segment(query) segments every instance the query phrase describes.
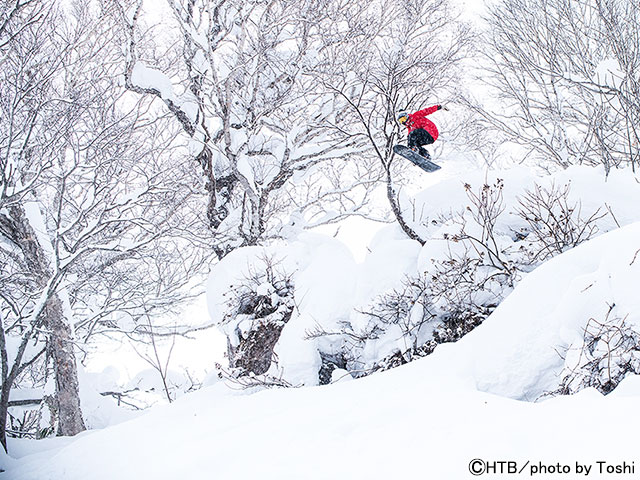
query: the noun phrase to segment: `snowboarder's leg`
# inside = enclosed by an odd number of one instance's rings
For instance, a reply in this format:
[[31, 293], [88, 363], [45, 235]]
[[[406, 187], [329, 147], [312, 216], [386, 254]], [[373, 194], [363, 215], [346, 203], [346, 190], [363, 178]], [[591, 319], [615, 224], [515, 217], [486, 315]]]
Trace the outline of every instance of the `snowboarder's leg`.
[[429, 145], [434, 143], [434, 139], [426, 130], [422, 129], [416, 129], [409, 134], [408, 139], [408, 146], [419, 154], [428, 159], [430, 159], [430, 156], [426, 149], [422, 148], [424, 144], [425, 145]]
[[407, 143], [408, 147], [415, 151], [417, 149], [418, 145], [418, 136], [417, 131], [418, 133], [419, 129], [413, 131], [409, 133], [408, 137], [408, 141]]
[[429, 160], [431, 159], [429, 152], [421, 146], [418, 146], [418, 153], [422, 156]]

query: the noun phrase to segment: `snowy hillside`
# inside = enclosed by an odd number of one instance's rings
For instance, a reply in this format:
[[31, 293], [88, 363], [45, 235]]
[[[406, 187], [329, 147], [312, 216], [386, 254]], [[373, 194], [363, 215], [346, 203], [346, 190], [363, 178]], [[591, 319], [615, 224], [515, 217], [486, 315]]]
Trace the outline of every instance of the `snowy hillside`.
[[[615, 465], [636, 460], [637, 448], [633, 435], [640, 426], [640, 419], [635, 413], [640, 395], [640, 376], [628, 376], [614, 392], [606, 397], [590, 388], [574, 396], [532, 402], [543, 392], [557, 388], [565, 363], [560, 355], [583, 344], [584, 330], [592, 316], [603, 321], [611, 304], [616, 317], [637, 328], [640, 324], [637, 279], [640, 275], [640, 222], [627, 227], [605, 234], [553, 259], [531, 273], [482, 325], [456, 343], [439, 346], [433, 355], [404, 366], [362, 379], [323, 387], [264, 391], [248, 396], [226, 390], [222, 383], [185, 396], [170, 406], [154, 409], [139, 418], [103, 430], [84, 433], [72, 439], [52, 439], [43, 442], [49, 450], [31, 455], [23, 443], [23, 457], [17, 460], [3, 459], [7, 470], [1, 477], [16, 480], [78, 479], [201, 478], [310, 478], [470, 478], [468, 467], [472, 459], [514, 461], [528, 473], [542, 464], [567, 466], [575, 472], [576, 462], [592, 467], [596, 474], [601, 460]], [[564, 355], [568, 364], [572, 355]]]
[[[315, 233], [299, 232], [284, 241], [234, 251], [214, 267], [208, 284], [209, 312], [229, 340], [231, 364], [235, 376], [264, 375], [263, 381], [299, 386], [330, 382], [332, 374], [359, 377], [429, 354], [437, 344], [456, 340], [482, 322], [529, 272], [551, 258], [592, 238], [640, 219], [636, 206], [640, 201], [640, 189], [631, 171], [614, 171], [606, 178], [601, 169], [577, 166], [549, 175], [540, 175], [532, 169], [516, 168], [500, 171], [469, 171], [450, 175], [403, 202], [407, 218], [426, 241], [424, 245], [407, 238], [395, 224], [382, 229], [371, 241], [363, 261], [357, 263], [344, 243]], [[596, 316], [606, 305], [602, 303], [587, 311]], [[523, 391], [512, 395], [528, 399], [533, 392]], [[523, 320], [534, 332], [538, 322]], [[257, 337], [268, 347], [256, 350]], [[542, 330], [540, 342], [548, 341]]]
[[640, 6], [637, 0], [402, 0], [14, 0], [0, 5], [0, 480], [148, 479], [455, 479], [488, 476], [636, 478], [640, 397]]

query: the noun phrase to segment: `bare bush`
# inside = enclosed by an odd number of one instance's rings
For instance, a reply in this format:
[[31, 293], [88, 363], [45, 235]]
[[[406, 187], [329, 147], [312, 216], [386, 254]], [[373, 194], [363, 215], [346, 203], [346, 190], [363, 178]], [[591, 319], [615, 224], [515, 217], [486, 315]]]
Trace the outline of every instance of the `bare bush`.
[[530, 263], [546, 260], [550, 257], [563, 252], [589, 239], [598, 232], [597, 221], [607, 215], [599, 208], [587, 217], [583, 217], [581, 202], [571, 202], [569, 199], [570, 187], [569, 183], [561, 187], [554, 184], [547, 188], [536, 184], [533, 190], [527, 191], [519, 200], [519, 205], [516, 209], [516, 213], [528, 223], [527, 240], [534, 242], [534, 250], [531, 254]]
[[[379, 297], [363, 314], [370, 319], [364, 331], [356, 331], [348, 324], [343, 332], [352, 340], [344, 349], [348, 367], [356, 371], [354, 376], [361, 376], [376, 371], [392, 368], [431, 354], [438, 344], [456, 341], [482, 323], [505, 297], [512, 285], [512, 276], [495, 267], [484, 265], [481, 257], [475, 255], [476, 251], [472, 249], [461, 255], [434, 262], [428, 273], [406, 279], [401, 287]], [[391, 353], [370, 363], [363, 363], [361, 359], [368, 342], [375, 342], [390, 332], [404, 345]]]
[[383, 295], [378, 299], [373, 308], [364, 313], [373, 319], [376, 324], [381, 324], [385, 326], [398, 325], [406, 344], [406, 348], [415, 348], [417, 344], [419, 331], [425, 324], [435, 318], [433, 303], [429, 295], [429, 283], [425, 276], [408, 277], [400, 288]]
[[590, 317], [585, 327], [582, 344], [577, 347], [577, 352], [570, 349], [567, 353], [565, 368], [562, 374], [562, 380], [558, 389], [548, 395], [562, 395], [573, 394], [585, 388], [593, 387], [603, 394], [607, 394], [613, 391], [622, 380], [629, 374], [640, 374], [640, 332], [626, 322], [628, 316], [622, 317], [611, 317], [616, 304], [610, 306], [604, 320], [600, 321]]
[[230, 386], [244, 390], [248, 389], [283, 388], [292, 388], [297, 387], [281, 377], [267, 374], [255, 374], [251, 372], [245, 374], [242, 370], [236, 369], [226, 370], [218, 362], [215, 366], [217, 371], [218, 378], [227, 381]]
[[438, 263], [432, 277], [432, 293], [441, 307], [440, 323], [434, 330], [433, 339], [436, 344], [456, 341], [482, 323], [492, 312], [502, 300], [513, 284], [512, 276], [499, 269], [483, 266], [480, 258], [466, 255], [455, 258], [451, 258]]
[[463, 185], [471, 204], [465, 208], [478, 228], [468, 228], [467, 223], [467, 216], [463, 213], [454, 220], [460, 224], [460, 233], [448, 238], [455, 242], [466, 241], [475, 251], [478, 257], [490, 265], [499, 269], [508, 271], [510, 267], [504, 259], [497, 240], [495, 228], [498, 217], [504, 212], [503, 194], [502, 192], [504, 184], [502, 179], [497, 179], [494, 185], [483, 184], [478, 192], [474, 192], [469, 184]]

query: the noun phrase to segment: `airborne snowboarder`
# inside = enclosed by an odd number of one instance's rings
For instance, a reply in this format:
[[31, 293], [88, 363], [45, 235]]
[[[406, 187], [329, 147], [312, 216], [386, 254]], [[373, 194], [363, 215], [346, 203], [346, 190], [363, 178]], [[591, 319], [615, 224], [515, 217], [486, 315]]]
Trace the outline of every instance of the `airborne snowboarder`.
[[425, 117], [441, 109], [448, 110], [440, 105], [435, 105], [411, 114], [404, 111], [398, 113], [397, 118], [398, 123], [405, 126], [408, 130], [408, 147], [428, 160], [430, 160], [430, 155], [422, 146], [432, 144], [437, 140], [439, 133], [435, 124]]
[[398, 113], [397, 118], [398, 123], [407, 127], [408, 131], [408, 146], [400, 145], [394, 145], [393, 151], [407, 159], [427, 172], [433, 172], [441, 168], [440, 166], [432, 162], [429, 154], [422, 146], [429, 145], [435, 142], [438, 137], [438, 130], [434, 123], [425, 117], [441, 109], [448, 110], [440, 105], [433, 106], [410, 114], [403, 111]]

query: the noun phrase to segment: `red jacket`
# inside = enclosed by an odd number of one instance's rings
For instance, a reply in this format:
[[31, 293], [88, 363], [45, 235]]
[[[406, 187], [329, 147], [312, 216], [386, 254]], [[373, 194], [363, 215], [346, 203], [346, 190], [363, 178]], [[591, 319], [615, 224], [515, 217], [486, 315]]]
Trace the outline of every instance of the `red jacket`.
[[408, 129], [408, 133], [421, 128], [425, 130], [433, 137], [434, 141], [438, 138], [439, 133], [435, 124], [425, 117], [440, 109], [441, 105], [435, 105], [408, 115], [408, 119], [405, 125]]

